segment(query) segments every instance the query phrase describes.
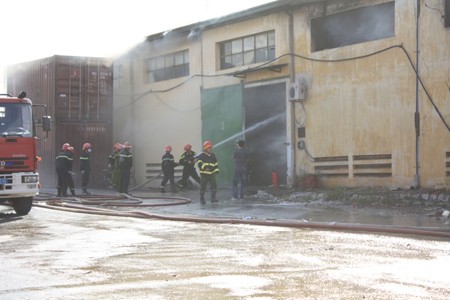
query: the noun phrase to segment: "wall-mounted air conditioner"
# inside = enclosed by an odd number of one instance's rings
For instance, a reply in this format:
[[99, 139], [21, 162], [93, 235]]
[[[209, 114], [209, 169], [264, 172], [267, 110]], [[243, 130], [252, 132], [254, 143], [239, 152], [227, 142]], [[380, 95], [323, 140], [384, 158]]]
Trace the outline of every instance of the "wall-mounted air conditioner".
[[297, 82], [294, 82], [289, 84], [288, 93], [288, 100], [290, 101], [294, 101], [299, 100], [299, 86]]
[[296, 81], [292, 83], [289, 84], [288, 91], [287, 90], [288, 96], [288, 100], [291, 101], [302, 101], [306, 99], [306, 95], [307, 87], [305, 77], [299, 74], [300, 75], [296, 76]]

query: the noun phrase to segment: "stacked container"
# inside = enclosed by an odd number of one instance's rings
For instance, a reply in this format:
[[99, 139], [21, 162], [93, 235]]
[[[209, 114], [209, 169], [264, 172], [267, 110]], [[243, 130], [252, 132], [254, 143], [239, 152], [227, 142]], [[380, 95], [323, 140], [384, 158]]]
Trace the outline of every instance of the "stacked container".
[[41, 179], [41, 184], [45, 187], [56, 187], [55, 159], [64, 143], [68, 143], [74, 147], [75, 151], [74, 155], [73, 170], [76, 174], [75, 178], [76, 188], [80, 187], [81, 175], [79, 169], [79, 160], [83, 143], [88, 142], [94, 146], [91, 155], [91, 176], [89, 187], [103, 187], [103, 170], [107, 165], [107, 159], [112, 150], [112, 144], [113, 74], [112, 59], [87, 57], [54, 56], [34, 61], [8, 66], [7, 83], [8, 93], [16, 95], [25, 90], [34, 104], [45, 104], [52, 119], [52, 129], [47, 139], [41, 140], [38, 144], [39, 155], [43, 158], [38, 168]]

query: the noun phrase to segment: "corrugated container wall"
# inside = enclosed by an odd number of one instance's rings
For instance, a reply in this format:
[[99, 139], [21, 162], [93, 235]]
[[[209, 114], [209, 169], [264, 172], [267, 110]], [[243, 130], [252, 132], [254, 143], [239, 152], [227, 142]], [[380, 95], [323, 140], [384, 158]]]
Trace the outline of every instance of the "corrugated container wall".
[[113, 107], [112, 84], [113, 72], [111, 59], [103, 58], [60, 56], [55, 56], [39, 60], [8, 66], [7, 83], [8, 93], [16, 95], [21, 91], [26, 91], [33, 104], [45, 104], [52, 119], [52, 129], [47, 139], [40, 140], [38, 144], [39, 153], [43, 159], [39, 167], [41, 182], [46, 188], [56, 186], [55, 159], [61, 148], [62, 144], [69, 142], [75, 149], [73, 170], [78, 174], [75, 179], [76, 187], [79, 188], [81, 177], [79, 169], [79, 159], [84, 141], [93, 144], [93, 151], [90, 159], [92, 171], [89, 187], [103, 187], [102, 170], [107, 166], [107, 158], [112, 150], [112, 111]]

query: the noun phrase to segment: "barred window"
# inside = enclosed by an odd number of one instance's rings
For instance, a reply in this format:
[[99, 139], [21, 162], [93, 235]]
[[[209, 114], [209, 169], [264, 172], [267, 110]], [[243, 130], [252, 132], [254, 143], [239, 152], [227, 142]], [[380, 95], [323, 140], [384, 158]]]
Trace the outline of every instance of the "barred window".
[[162, 81], [185, 76], [189, 76], [189, 51], [187, 50], [151, 58], [147, 60], [147, 83]]
[[220, 43], [220, 54], [221, 60], [220, 69], [227, 69], [240, 66], [269, 61], [275, 59], [275, 31], [270, 31], [226, 41]]

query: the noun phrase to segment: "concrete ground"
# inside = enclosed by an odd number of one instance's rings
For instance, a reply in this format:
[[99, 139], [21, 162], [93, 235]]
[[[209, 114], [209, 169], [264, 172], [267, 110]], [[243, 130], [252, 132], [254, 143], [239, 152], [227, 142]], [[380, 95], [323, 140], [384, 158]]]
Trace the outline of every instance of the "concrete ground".
[[[182, 205], [150, 206], [155, 201], [143, 200], [150, 207], [122, 207], [121, 210], [134, 209], [140, 209], [154, 213], [172, 215], [189, 215], [205, 217], [215, 217], [245, 219], [276, 220], [291, 220], [307, 222], [314, 222], [354, 224], [368, 224], [392, 226], [413, 226], [413, 227], [450, 229], [449, 219], [441, 216], [443, 212], [450, 209], [450, 191], [444, 190], [433, 191], [425, 190], [397, 190], [373, 189], [320, 189], [301, 191], [281, 188], [276, 190], [271, 187], [249, 187], [245, 199], [231, 201], [232, 196], [229, 188], [219, 188], [217, 193], [218, 203], [210, 203], [210, 192], [205, 193], [206, 205], [200, 205], [198, 189], [184, 190], [177, 193], [162, 193], [156, 188], [149, 188], [145, 186], [135, 190], [130, 189], [133, 198], [159, 198], [163, 199], [175, 197], [188, 198], [190, 202]], [[119, 195], [110, 189], [90, 189], [92, 193], [98, 195]], [[42, 196], [55, 195], [55, 189], [45, 188], [41, 192]]]
[[53, 202], [59, 206], [50, 206], [55, 196], [55, 189], [44, 188], [28, 216], [17, 216], [9, 206], [0, 206], [0, 253], [2, 260], [0, 299], [256, 299], [260, 300], [297, 299], [449, 299], [448, 272], [450, 268], [450, 224], [440, 215], [448, 208], [449, 198], [448, 191], [399, 191], [343, 189], [301, 191], [250, 187], [245, 199], [232, 201], [229, 189], [218, 189], [218, 203], [209, 203], [209, 194], [205, 205], [200, 204], [197, 189], [173, 194], [147, 188], [132, 191], [132, 198], [118, 197], [113, 190], [93, 189], [90, 197], [69, 197]]

